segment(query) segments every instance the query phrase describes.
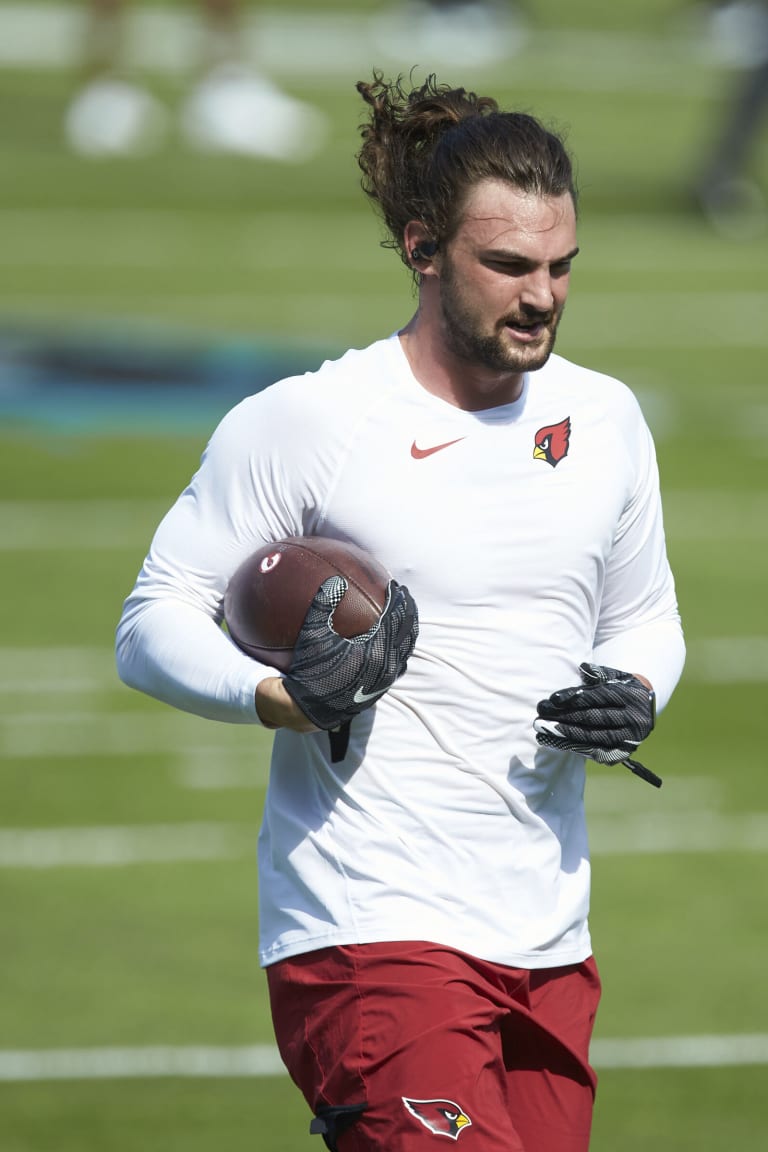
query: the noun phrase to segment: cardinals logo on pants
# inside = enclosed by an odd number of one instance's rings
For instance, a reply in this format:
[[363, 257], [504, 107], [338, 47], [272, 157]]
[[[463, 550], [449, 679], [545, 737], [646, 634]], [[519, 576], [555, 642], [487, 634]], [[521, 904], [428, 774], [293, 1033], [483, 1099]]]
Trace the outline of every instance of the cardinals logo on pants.
[[559, 423], [543, 427], [536, 432], [533, 458], [547, 461], [553, 468], [567, 455], [568, 451], [570, 435], [570, 418], [567, 417]]
[[457, 1141], [459, 1134], [467, 1127], [473, 1123], [460, 1106], [449, 1100], [444, 1099], [424, 1100], [416, 1100], [403, 1097], [403, 1103], [410, 1113], [435, 1135], [443, 1135]]

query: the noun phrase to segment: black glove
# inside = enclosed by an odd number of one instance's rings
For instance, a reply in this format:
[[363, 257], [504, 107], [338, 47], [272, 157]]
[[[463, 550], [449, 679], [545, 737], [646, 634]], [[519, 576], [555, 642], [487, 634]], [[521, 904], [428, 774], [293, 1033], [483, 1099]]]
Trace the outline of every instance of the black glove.
[[329, 730], [348, 724], [354, 716], [373, 705], [405, 670], [418, 634], [418, 615], [416, 606], [406, 587], [390, 580], [386, 605], [377, 624], [367, 632], [351, 639], [343, 638], [333, 630], [333, 613], [346, 591], [347, 581], [335, 575], [323, 582], [308, 611], [294, 649], [293, 659], [284, 682], [286, 689], [302, 711], [318, 728]]
[[657, 787], [661, 785], [659, 777], [628, 757], [655, 727], [655, 697], [653, 692], [634, 675], [608, 667], [583, 662], [580, 666], [582, 685], [558, 691], [538, 704], [538, 716], [534, 723], [537, 742], [541, 745], [579, 753], [599, 763], [610, 764], [622, 763]]

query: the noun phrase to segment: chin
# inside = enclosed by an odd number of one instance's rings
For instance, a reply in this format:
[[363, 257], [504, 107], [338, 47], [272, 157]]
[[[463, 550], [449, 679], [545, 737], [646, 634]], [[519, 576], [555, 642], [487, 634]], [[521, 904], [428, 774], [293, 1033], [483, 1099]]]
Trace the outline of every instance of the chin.
[[529, 346], [515, 351], [509, 359], [516, 362], [518, 371], [536, 371], [545, 365], [554, 349], [555, 340], [553, 336], [541, 345], [533, 347]]
[[537, 371], [543, 367], [549, 359], [552, 352], [552, 346], [542, 350], [532, 357], [525, 357], [521, 358], [521, 370], [529, 372]]

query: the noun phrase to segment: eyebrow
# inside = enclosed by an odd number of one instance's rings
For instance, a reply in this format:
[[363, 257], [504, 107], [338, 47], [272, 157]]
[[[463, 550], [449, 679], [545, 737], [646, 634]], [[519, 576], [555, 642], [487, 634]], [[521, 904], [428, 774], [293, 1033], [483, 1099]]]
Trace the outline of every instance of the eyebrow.
[[[487, 259], [496, 259], [501, 261], [516, 262], [527, 264], [536, 264], [541, 262], [532, 259], [524, 254], [511, 250], [498, 250], [492, 249], [486, 251], [484, 254]], [[572, 260], [579, 254], [580, 248], [577, 246], [568, 253], [551, 261], [546, 262], [552, 265], [568, 262]]]

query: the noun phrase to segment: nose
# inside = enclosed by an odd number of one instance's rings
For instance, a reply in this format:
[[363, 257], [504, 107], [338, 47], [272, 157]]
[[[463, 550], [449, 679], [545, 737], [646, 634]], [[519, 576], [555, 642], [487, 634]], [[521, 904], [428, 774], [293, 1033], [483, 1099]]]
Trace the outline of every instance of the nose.
[[550, 312], [554, 304], [554, 294], [551, 274], [547, 267], [541, 267], [530, 272], [526, 277], [521, 289], [521, 305], [537, 312]]

